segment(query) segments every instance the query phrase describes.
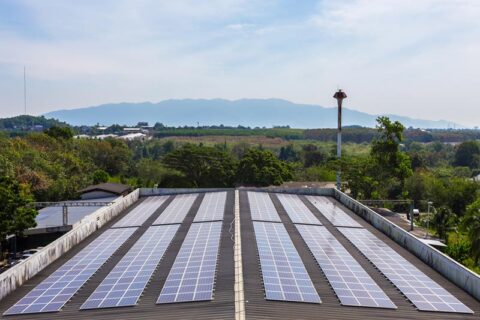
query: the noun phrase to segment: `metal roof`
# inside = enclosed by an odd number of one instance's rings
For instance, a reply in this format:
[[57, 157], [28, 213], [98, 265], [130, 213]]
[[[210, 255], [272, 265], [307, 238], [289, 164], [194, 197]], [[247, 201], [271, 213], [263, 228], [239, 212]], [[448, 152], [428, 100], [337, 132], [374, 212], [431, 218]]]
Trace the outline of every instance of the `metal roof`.
[[102, 184], [92, 185], [83, 189], [79, 190], [79, 193], [85, 193], [93, 191], [104, 191], [119, 195], [122, 195], [123, 193], [131, 191], [131, 187], [130, 186], [118, 183], [100, 183]]
[[[261, 271], [258, 259], [258, 253], [246, 191], [241, 191], [239, 196], [244, 292], [246, 319], [438, 319], [476, 319], [480, 313], [480, 303], [464, 291], [458, 287], [358, 216], [337, 202], [338, 206], [363, 227], [371, 232], [474, 311], [475, 315], [437, 312], [422, 312], [417, 310], [318, 210], [303, 196], [299, 196], [302, 201], [345, 248], [396, 305], [398, 309], [386, 309], [342, 306], [302, 238], [274, 193], [269, 195], [322, 300], [321, 304], [301, 303], [265, 300]], [[234, 257], [234, 229], [232, 225], [234, 218], [234, 191], [228, 191], [222, 230], [214, 291], [214, 299], [210, 301], [167, 304], [158, 305], [156, 302], [189, 228], [205, 194], [199, 194], [177, 232], [136, 306], [93, 310], [78, 310], [101, 282], [146, 230], [172, 201], [175, 196], [171, 196], [150, 217], [73, 297], [60, 312], [53, 313], [4, 316], [5, 319], [116, 319], [235, 319], [235, 303], [234, 284], [235, 280]], [[145, 199], [140, 199], [137, 203], [43, 270], [0, 302], [0, 314], [22, 298], [39, 283], [137, 206]]]

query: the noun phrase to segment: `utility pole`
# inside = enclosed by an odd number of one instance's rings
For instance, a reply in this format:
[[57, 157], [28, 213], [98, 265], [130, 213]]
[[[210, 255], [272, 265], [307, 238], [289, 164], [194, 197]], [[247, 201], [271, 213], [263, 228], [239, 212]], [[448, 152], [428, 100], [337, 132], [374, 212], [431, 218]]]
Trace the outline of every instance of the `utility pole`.
[[[338, 122], [337, 143], [337, 157], [340, 161], [341, 157], [342, 131], [342, 102], [347, 96], [340, 88], [334, 95], [333, 97], [337, 100], [338, 108]], [[336, 186], [339, 191], [341, 188], [341, 176], [340, 167], [337, 172], [336, 182]]]

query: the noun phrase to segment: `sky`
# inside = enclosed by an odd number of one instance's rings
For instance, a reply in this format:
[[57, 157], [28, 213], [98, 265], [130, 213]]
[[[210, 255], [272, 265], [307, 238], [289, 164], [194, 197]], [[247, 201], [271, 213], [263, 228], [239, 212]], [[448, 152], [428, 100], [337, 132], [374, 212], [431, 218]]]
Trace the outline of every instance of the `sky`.
[[394, 114], [433, 120], [443, 119], [471, 127], [480, 125], [480, 0], [474, 0], [251, 0], [81, 0], [0, 0], [0, 118], [23, 113], [23, 69], [27, 69], [27, 113], [37, 115], [50, 111], [118, 102], [156, 102], [168, 99], [199, 98], [279, 98], [297, 102], [333, 107], [336, 103], [332, 97], [337, 88], [342, 88], [348, 96], [344, 103], [345, 107], [374, 114]]

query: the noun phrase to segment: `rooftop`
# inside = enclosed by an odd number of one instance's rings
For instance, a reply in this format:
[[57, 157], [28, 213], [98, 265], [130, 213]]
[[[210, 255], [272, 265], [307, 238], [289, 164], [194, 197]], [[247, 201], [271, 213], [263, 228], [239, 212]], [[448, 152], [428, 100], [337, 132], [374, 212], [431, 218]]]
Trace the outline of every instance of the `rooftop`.
[[[88, 280], [73, 295], [58, 312], [2, 316], [6, 319], [150, 319], [157, 317], [164, 319], [235, 319], [236, 303], [241, 302], [235, 292], [234, 252], [239, 243], [234, 241], [234, 225], [236, 212], [240, 220], [241, 252], [245, 314], [248, 319], [475, 319], [480, 313], [480, 303], [473, 297], [333, 198], [298, 195], [287, 196], [276, 193], [253, 193], [243, 190], [238, 192], [239, 212], [235, 211], [235, 190], [218, 192], [144, 197], [102, 227], [0, 301], [0, 314], [6, 312], [39, 285], [57, 281], [59, 268], [77, 260], [93, 246], [112, 252], [91, 276], [87, 275], [88, 268], [81, 272]], [[451, 295], [475, 314], [452, 312], [418, 311], [422, 294], [406, 296], [407, 289], [393, 277], [382, 263], [355, 239], [360, 234], [378, 239], [376, 245], [383, 246], [382, 252], [398, 254], [394, 270], [400, 271], [408, 265], [411, 272], [417, 270], [425, 275], [415, 281], [432, 281], [448, 292], [444, 296]], [[387, 307], [347, 306], [349, 300], [338, 287], [340, 281], [348, 286], [357, 280], [345, 277], [334, 280], [331, 273], [352, 271], [341, 267], [346, 260], [349, 268], [355, 268], [354, 277], [362, 274], [360, 284], [370, 283]], [[115, 293], [113, 286], [131, 281], [142, 286], [134, 290], [122, 289], [141, 296], [133, 306], [111, 307], [123, 303], [127, 306], [131, 301], [104, 295]], [[300, 297], [310, 297], [304, 292], [310, 284], [314, 289], [310, 294], [315, 303], [293, 302]], [[376, 299], [353, 299], [354, 303], [367, 305]], [[26, 298], [17, 310], [25, 310], [32, 301]], [[79, 309], [96, 303], [110, 308]], [[150, 267], [140, 262], [149, 251]], [[193, 274], [194, 282], [175, 280], [179, 274], [186, 280]], [[296, 287], [301, 289], [299, 294], [288, 294]], [[128, 269], [132, 263], [140, 263], [141, 267]], [[272, 285], [271, 280], [280, 281], [282, 286]], [[434, 293], [424, 293], [434, 302]], [[115, 241], [108, 241], [113, 233], [117, 233]], [[328, 239], [317, 247], [313, 243]], [[208, 296], [210, 284], [214, 297]], [[303, 269], [303, 278], [301, 286], [299, 276]], [[147, 280], [134, 277], [140, 273]], [[106, 286], [110, 286], [110, 291], [101, 291]], [[270, 269], [273, 260], [277, 269]], [[357, 292], [350, 287], [349, 295]], [[43, 307], [45, 303], [37, 301]]]
[[130, 186], [118, 183], [100, 183], [102, 184], [92, 185], [81, 190], [78, 191], [81, 193], [85, 193], [95, 191], [104, 191], [115, 194], [120, 195], [121, 195], [132, 190]]

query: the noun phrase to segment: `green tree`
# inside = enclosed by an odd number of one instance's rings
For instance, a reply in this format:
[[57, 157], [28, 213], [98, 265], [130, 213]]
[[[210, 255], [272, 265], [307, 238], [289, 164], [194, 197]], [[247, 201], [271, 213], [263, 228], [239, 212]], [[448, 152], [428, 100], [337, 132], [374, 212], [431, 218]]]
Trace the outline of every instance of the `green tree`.
[[406, 153], [400, 150], [400, 144], [403, 139], [403, 134], [404, 126], [398, 121], [393, 122], [387, 117], [379, 117], [377, 120], [377, 137], [372, 143], [372, 147], [369, 156], [364, 158], [352, 157], [346, 157], [339, 161], [332, 162], [336, 168], [341, 170], [347, 187], [355, 198], [397, 198], [406, 196], [405, 187], [405, 180], [412, 175], [411, 163], [410, 159]]
[[433, 215], [430, 221], [430, 225], [436, 232], [440, 239], [444, 239], [448, 244], [448, 233], [454, 230], [457, 225], [457, 216], [447, 207], [443, 206], [438, 208], [438, 209]]
[[459, 166], [464, 166], [468, 167], [472, 169], [479, 168], [480, 166], [480, 146], [478, 142], [474, 141], [467, 141], [460, 144], [456, 149], [454, 159], [454, 165]]
[[392, 178], [399, 179], [403, 185], [406, 178], [412, 175], [411, 162], [407, 154], [400, 151], [400, 144], [403, 139], [403, 132], [406, 128], [398, 121], [393, 122], [387, 117], [379, 117], [377, 120], [377, 129], [380, 135], [379, 137], [372, 142], [371, 156], [376, 162], [380, 178]]
[[143, 159], [138, 162], [137, 168], [137, 176], [141, 185], [145, 187], [152, 187], [156, 184], [160, 184], [165, 177], [169, 175], [170, 170], [164, 167], [160, 161], [156, 161], [151, 159]]
[[72, 139], [74, 134], [73, 133], [72, 129], [69, 127], [63, 127], [53, 126], [48, 129], [44, 131], [44, 133], [56, 139], [62, 139], [67, 140]]
[[342, 177], [346, 182], [345, 187], [350, 190], [350, 192], [355, 199], [376, 199], [380, 198], [380, 184], [379, 180], [375, 178], [375, 165], [370, 156], [365, 157], [348, 157], [344, 158], [340, 161], [331, 161], [333, 167], [340, 168], [342, 173]]
[[195, 187], [228, 187], [233, 186], [236, 169], [236, 162], [229, 154], [224, 151], [215, 148], [199, 145], [187, 144], [173, 151], [164, 156], [163, 161], [166, 167], [173, 169], [182, 173], [191, 184]]
[[29, 228], [36, 226], [35, 218], [38, 212], [32, 207], [26, 206], [29, 202], [33, 201], [33, 197], [26, 186], [20, 184], [12, 178], [4, 176], [0, 178], [0, 203], [2, 204], [0, 207], [0, 240], [4, 240], [8, 234], [22, 235], [23, 231]]
[[237, 173], [237, 182], [247, 185], [256, 186], [260, 186], [279, 185], [292, 178], [293, 174], [291, 169], [288, 164], [276, 158], [274, 154], [269, 151], [264, 150], [250, 149], [243, 156], [240, 161]]
[[279, 157], [280, 160], [285, 161], [291, 161], [293, 162], [298, 160], [298, 155], [294, 148], [294, 146], [293, 144], [289, 144], [286, 146], [282, 146], [280, 150]]
[[93, 184], [98, 184], [108, 182], [109, 178], [110, 178], [109, 174], [105, 171], [101, 169], [98, 169], [94, 171], [92, 179], [93, 180]]
[[475, 263], [477, 266], [480, 258], [480, 198], [467, 207], [467, 212], [462, 222], [462, 226], [467, 232], [468, 237], [471, 243], [471, 253]]

